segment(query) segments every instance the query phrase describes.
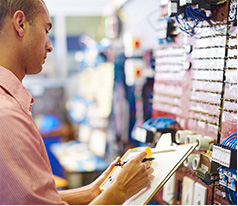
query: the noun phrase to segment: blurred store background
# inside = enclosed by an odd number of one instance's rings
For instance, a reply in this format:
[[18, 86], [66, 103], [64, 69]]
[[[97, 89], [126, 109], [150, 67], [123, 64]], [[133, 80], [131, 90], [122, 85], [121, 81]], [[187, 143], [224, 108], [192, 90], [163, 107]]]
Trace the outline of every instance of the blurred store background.
[[53, 52], [49, 55], [41, 73], [35, 76], [28, 75], [23, 82], [35, 99], [32, 110], [33, 116], [42, 134], [50, 160], [53, 172], [56, 175], [68, 179], [69, 183], [68, 187], [76, 187], [91, 181], [106, 168], [113, 159], [123, 154], [128, 148], [137, 146], [140, 144], [131, 138], [132, 132], [138, 123], [150, 118], [152, 114], [152, 99], [153, 81], [152, 50], [156, 45], [157, 41], [153, 29], [150, 25], [150, 16], [158, 14], [159, 2], [154, 0], [145, 1], [139, 0], [134, 1], [88, 0], [45, 0], [51, 16], [53, 27], [49, 34], [53, 47]]

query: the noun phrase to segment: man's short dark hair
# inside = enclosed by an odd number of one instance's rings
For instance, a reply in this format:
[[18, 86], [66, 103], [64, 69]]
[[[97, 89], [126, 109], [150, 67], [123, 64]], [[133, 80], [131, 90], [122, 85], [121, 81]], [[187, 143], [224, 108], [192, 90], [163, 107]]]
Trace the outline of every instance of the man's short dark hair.
[[27, 21], [32, 22], [33, 22], [35, 17], [36, 17], [39, 12], [43, 11], [43, 3], [42, 5], [43, 0], [0, 0], [0, 32], [7, 16], [8, 17], [12, 17], [17, 10], [19, 10], [23, 11], [26, 17]]

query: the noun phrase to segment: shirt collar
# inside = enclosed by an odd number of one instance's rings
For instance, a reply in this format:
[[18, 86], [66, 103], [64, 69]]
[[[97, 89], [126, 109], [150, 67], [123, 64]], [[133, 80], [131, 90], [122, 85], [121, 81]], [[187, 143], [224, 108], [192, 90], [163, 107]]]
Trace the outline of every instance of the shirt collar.
[[2, 87], [13, 96], [20, 105], [25, 112], [29, 113], [31, 110], [31, 105], [33, 104], [34, 100], [30, 93], [29, 93], [20, 81], [11, 71], [0, 66], [0, 86]]

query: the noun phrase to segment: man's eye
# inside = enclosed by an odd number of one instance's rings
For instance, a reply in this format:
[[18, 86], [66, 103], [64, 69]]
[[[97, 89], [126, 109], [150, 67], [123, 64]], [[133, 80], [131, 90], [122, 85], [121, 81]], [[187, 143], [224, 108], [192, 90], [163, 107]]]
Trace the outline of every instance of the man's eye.
[[49, 32], [46, 28], [45, 30], [48, 35]]

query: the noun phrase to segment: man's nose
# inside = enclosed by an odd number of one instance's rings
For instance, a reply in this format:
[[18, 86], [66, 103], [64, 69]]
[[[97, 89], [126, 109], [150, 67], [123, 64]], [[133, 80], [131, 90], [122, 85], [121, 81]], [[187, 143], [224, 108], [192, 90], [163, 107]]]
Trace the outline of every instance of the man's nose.
[[53, 51], [53, 49], [50, 39], [48, 37], [48, 41], [46, 47], [47, 52], [49, 53]]

